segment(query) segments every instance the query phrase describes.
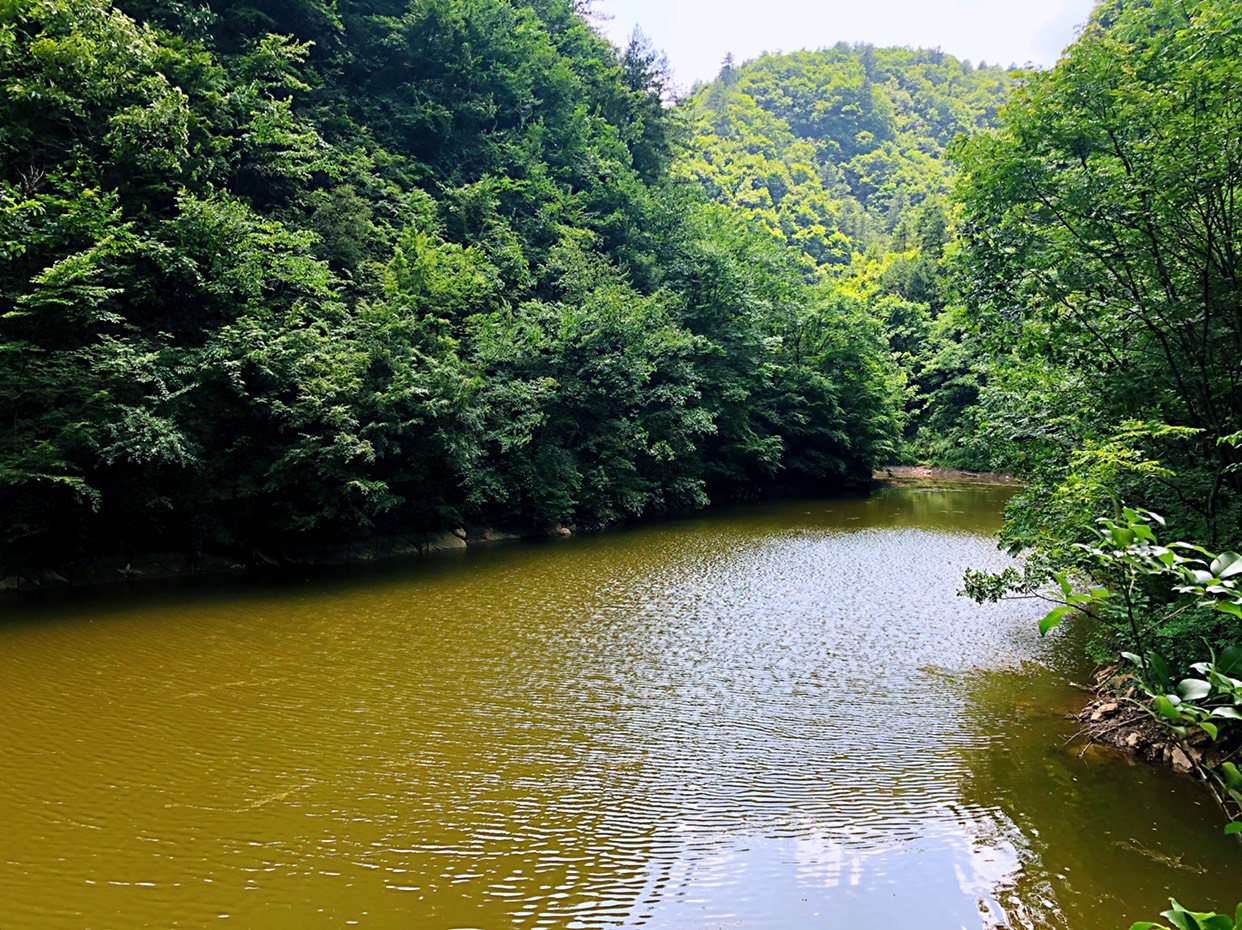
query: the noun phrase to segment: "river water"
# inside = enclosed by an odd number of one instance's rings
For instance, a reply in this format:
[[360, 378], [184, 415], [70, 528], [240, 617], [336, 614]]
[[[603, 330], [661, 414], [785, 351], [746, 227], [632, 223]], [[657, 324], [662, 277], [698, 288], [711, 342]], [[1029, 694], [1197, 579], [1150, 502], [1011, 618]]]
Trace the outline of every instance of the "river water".
[[0, 925], [24, 928], [483, 928], [971, 928], [1001, 926], [1105, 930], [1156, 917], [1171, 894], [1186, 904], [1223, 909], [1242, 897], [1242, 858], [1205, 794], [1190, 781], [1066, 741], [1083, 695], [1068, 684], [1088, 676], [1072, 633], [1038, 640], [1034, 605], [977, 607], [955, 596], [964, 568], [1004, 565], [992, 542], [1006, 490], [975, 488], [885, 490], [870, 499], [797, 502], [742, 508], [561, 542], [502, 545], [319, 577], [127, 590], [5, 607], [0, 630]]

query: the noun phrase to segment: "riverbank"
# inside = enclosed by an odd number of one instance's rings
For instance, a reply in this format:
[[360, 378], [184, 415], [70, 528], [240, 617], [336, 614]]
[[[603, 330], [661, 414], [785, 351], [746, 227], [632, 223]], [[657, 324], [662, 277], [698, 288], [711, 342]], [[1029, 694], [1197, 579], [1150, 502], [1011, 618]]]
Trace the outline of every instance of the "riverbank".
[[1237, 740], [1224, 737], [1217, 743], [1201, 730], [1191, 729], [1184, 739], [1157, 720], [1136, 688], [1129, 683], [1129, 676], [1119, 676], [1117, 666], [1108, 666], [1098, 671], [1095, 695], [1076, 716], [1081, 728], [1079, 734], [1088, 744], [1108, 745], [1144, 762], [1168, 767], [1180, 774], [1194, 776], [1204, 781], [1225, 762], [1235, 758], [1242, 749]]
[[[223, 575], [289, 568], [340, 566], [422, 556], [517, 540], [543, 540], [565, 538], [702, 511], [684, 510], [603, 522], [495, 527], [470, 525], [431, 531], [411, 531], [363, 536], [341, 542], [320, 542], [261, 545], [247, 551], [205, 551], [171, 550], [60, 559], [43, 565], [20, 568], [0, 565], [0, 596], [75, 588], [87, 588], [136, 582]], [[796, 496], [777, 489], [768, 495], [774, 500]], [[713, 506], [727, 506], [735, 501]]]
[[[430, 531], [381, 534], [344, 541], [260, 546], [248, 551], [202, 551], [172, 550], [63, 559], [46, 565], [18, 569], [0, 567], [0, 596], [75, 588], [88, 588], [136, 582], [234, 574], [287, 568], [343, 566], [391, 559], [410, 558], [515, 540], [555, 539], [599, 532], [616, 526], [678, 516], [676, 512], [608, 523], [558, 524], [547, 526], [503, 527], [466, 526]], [[1011, 486], [1017, 483], [1007, 475], [915, 466], [890, 466], [873, 472], [871, 489], [947, 483], [980, 486]], [[799, 496], [789, 489], [773, 488], [761, 496], [775, 500]]]
[[927, 482], [946, 482], [983, 485], [1017, 486], [1018, 482], [1012, 475], [993, 472], [979, 472], [942, 468], [931, 466], [891, 465], [876, 469], [873, 473], [873, 480], [879, 483], [899, 485]]
[[118, 555], [64, 561], [34, 570], [14, 572], [0, 577], [0, 593], [30, 592], [215, 575], [241, 574], [249, 571], [290, 567], [330, 567], [425, 555], [526, 538], [558, 538], [593, 529], [556, 525], [536, 532], [520, 533], [488, 527], [455, 528], [446, 531], [379, 535], [346, 542], [258, 548], [245, 555], [188, 551], [154, 552], [131, 556]]

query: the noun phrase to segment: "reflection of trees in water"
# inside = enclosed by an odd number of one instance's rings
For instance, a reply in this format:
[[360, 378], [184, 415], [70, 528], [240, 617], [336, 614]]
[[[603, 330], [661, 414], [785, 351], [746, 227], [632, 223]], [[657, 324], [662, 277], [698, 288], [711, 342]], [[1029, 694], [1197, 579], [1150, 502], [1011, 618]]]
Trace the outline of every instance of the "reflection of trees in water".
[[956, 531], [992, 535], [999, 531], [999, 516], [1015, 489], [1011, 487], [962, 486], [958, 487], [902, 487], [882, 489], [866, 502], [868, 509], [887, 519], [878, 519], [875, 525]]
[[960, 795], [984, 844], [1009, 843], [1018, 851], [1020, 867], [992, 892], [1012, 926], [1111, 930], [1163, 910], [1170, 895], [1221, 909], [1220, 891], [1235, 886], [1240, 854], [1214, 821], [1214, 810], [1197, 785], [1166, 771], [1134, 763], [1115, 752], [1094, 749], [1084, 754], [1082, 743], [1066, 743], [1076, 727], [1064, 717], [1082, 698], [1044, 670], [980, 672], [958, 682], [971, 713], [979, 716], [980, 731], [994, 734], [985, 744], [944, 747], [966, 756]]

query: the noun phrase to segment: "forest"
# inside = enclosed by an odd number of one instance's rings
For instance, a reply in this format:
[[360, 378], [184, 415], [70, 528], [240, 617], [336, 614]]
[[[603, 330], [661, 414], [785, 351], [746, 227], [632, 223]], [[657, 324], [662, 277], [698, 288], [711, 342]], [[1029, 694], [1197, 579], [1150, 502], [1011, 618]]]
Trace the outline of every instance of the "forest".
[[[1173, 612], [1147, 632], [1106, 621], [1100, 645], [1180, 662], [1240, 640], [1232, 575], [1194, 562], [1242, 545], [1238, 232], [1240, 13], [1223, 0], [1104, 2], [1056, 68], [1025, 73], [961, 61], [941, 51], [846, 45], [722, 64], [717, 79], [676, 100], [660, 55], [639, 32], [620, 50], [593, 29], [588, 7], [566, 0], [223, 2], [201, 7], [168, 0], [42, 0], [0, 6], [0, 294], [0, 507], [0, 563], [7, 575], [99, 556], [170, 550], [252, 555], [323, 540], [490, 524], [535, 534], [560, 525], [593, 526], [756, 496], [866, 488], [877, 465], [905, 462], [1008, 471], [1022, 480], [1003, 541], [1028, 556], [1025, 573], [968, 579], [977, 598], [1030, 592], [1075, 572], [1114, 588], [1123, 575], [1148, 610]], [[1201, 547], [1125, 570], [1092, 551], [1103, 519]]]
[[[1242, 8], [1232, 0], [1100, 0], [1078, 38], [1048, 70], [977, 65], [939, 50], [844, 44], [741, 61], [725, 54], [716, 79], [679, 92], [660, 53], [638, 30], [624, 49], [605, 40], [582, 0], [0, 0], [0, 559], [0, 588], [52, 569], [71, 584], [80, 565], [162, 551], [223, 556], [236, 565], [297, 561], [324, 543], [487, 526], [530, 537], [694, 510], [716, 503], [865, 492], [884, 465], [919, 464], [1015, 476], [1000, 545], [1022, 561], [997, 572], [967, 570], [963, 592], [980, 601], [1037, 597], [1052, 602], [1040, 634], [1079, 614], [1116, 693], [1166, 728], [1219, 801], [1231, 834], [1242, 828], [1242, 220]], [[859, 585], [900, 584], [899, 571], [871, 566], [859, 569]], [[1221, 927], [1174, 904], [1172, 923]]]
[[[623, 51], [596, 33], [587, 7], [565, 0], [223, 2], [201, 7], [167, 0], [43, 0], [0, 7], [0, 294], [0, 504], [0, 562], [6, 575], [86, 558], [169, 549], [234, 555], [330, 539], [492, 524], [534, 534], [559, 525], [594, 526], [741, 498], [866, 487], [876, 466], [901, 462], [1008, 471], [1024, 481], [1004, 541], [1030, 557], [1025, 576], [974, 580], [976, 596], [1033, 590], [1061, 571], [1096, 571], [1086, 550], [1100, 519], [1133, 507], [1167, 521], [1166, 535], [1219, 551], [1239, 546], [1241, 352], [1234, 193], [1240, 177], [1237, 12], [1219, 0], [1104, 3], [1057, 67], [1038, 73], [972, 65], [940, 51], [840, 45], [722, 65], [717, 79], [676, 100], [660, 55], [638, 31]], [[1222, 648], [1238, 637], [1237, 618], [1217, 604], [1156, 629], [1154, 646], [1188, 659], [1188, 638]]]
[[0, 67], [7, 92], [0, 104], [0, 281], [5, 307], [0, 319], [0, 504], [6, 514], [0, 556], [10, 571], [97, 554], [169, 549], [234, 552], [392, 530], [415, 532], [475, 523], [536, 531], [555, 524], [596, 525], [784, 488], [829, 489], [866, 484], [875, 465], [898, 454], [903, 377], [866, 302], [828, 289], [797, 247], [775, 239], [749, 217], [711, 202], [674, 167], [684, 137], [654, 51], [639, 38], [622, 52], [600, 37], [570, 0], [435, 2], [176, 3], [43, 0], [0, 7]]
[[674, 107], [659, 56], [639, 34], [624, 51], [609, 45], [572, 2], [222, 4], [67, 1], [6, 5], [3, 24], [3, 223], [0, 490], [6, 514], [0, 556], [8, 574], [93, 556], [170, 549], [248, 556], [257, 548], [389, 531], [420, 532], [473, 523], [536, 531], [559, 524], [596, 525], [754, 495], [863, 487], [876, 465], [921, 456], [957, 466], [987, 464], [971, 418], [978, 387], [941, 266], [951, 213], [946, 145], [993, 118], [1013, 78], [936, 52], [847, 47], [722, 67], [720, 78]]

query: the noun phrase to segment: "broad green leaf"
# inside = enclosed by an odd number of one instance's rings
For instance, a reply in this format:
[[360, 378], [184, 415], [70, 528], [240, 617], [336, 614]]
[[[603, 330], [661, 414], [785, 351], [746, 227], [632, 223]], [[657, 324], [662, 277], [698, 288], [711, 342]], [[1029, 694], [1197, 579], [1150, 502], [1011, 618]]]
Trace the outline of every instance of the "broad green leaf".
[[1201, 930], [1195, 920], [1183, 909], [1176, 905], [1172, 909], [1162, 912], [1162, 916], [1166, 917], [1178, 930]]
[[1188, 678], [1182, 680], [1178, 686], [1178, 693], [1184, 700], [1193, 701], [1198, 701], [1210, 696], [1212, 688], [1209, 682], [1200, 679]]
[[1071, 612], [1072, 608], [1068, 606], [1062, 606], [1053, 609], [1039, 622], [1039, 632], [1042, 637], [1061, 624], [1067, 614]]
[[1169, 721], [1176, 721], [1181, 717], [1179, 709], [1172, 701], [1169, 696], [1161, 695], [1155, 698], [1154, 704], [1160, 716]]
[[1240, 771], [1235, 763], [1231, 762], [1225, 762], [1221, 767], [1220, 771], [1227, 787], [1232, 790], [1237, 790], [1242, 789], [1242, 771]]
[[1057, 583], [1064, 597], [1069, 597], [1072, 592], [1072, 587], [1065, 573], [1056, 573], [1052, 576]]
[[1174, 899], [1170, 899], [1172, 906], [1169, 910], [1162, 912], [1162, 916], [1166, 917], [1173, 925], [1181, 930], [1200, 930], [1195, 915], [1185, 909]]
[[1209, 568], [1213, 575], [1219, 578], [1227, 578], [1242, 573], [1242, 556], [1235, 552], [1228, 551], [1220, 554], [1212, 562]]
[[1225, 675], [1234, 675], [1242, 672], [1242, 646], [1232, 645], [1223, 650], [1215, 662], [1215, 669]]
[[[1233, 835], [1242, 834], [1242, 822], [1235, 821], [1228, 824], [1224, 827], [1224, 835]], [[1239, 905], [1239, 916], [1242, 916], [1242, 905]]]
[[1157, 678], [1160, 683], [1168, 682], [1170, 678], [1170, 670], [1168, 664], [1160, 654], [1154, 651], [1149, 651], [1146, 655], [1148, 668]]

